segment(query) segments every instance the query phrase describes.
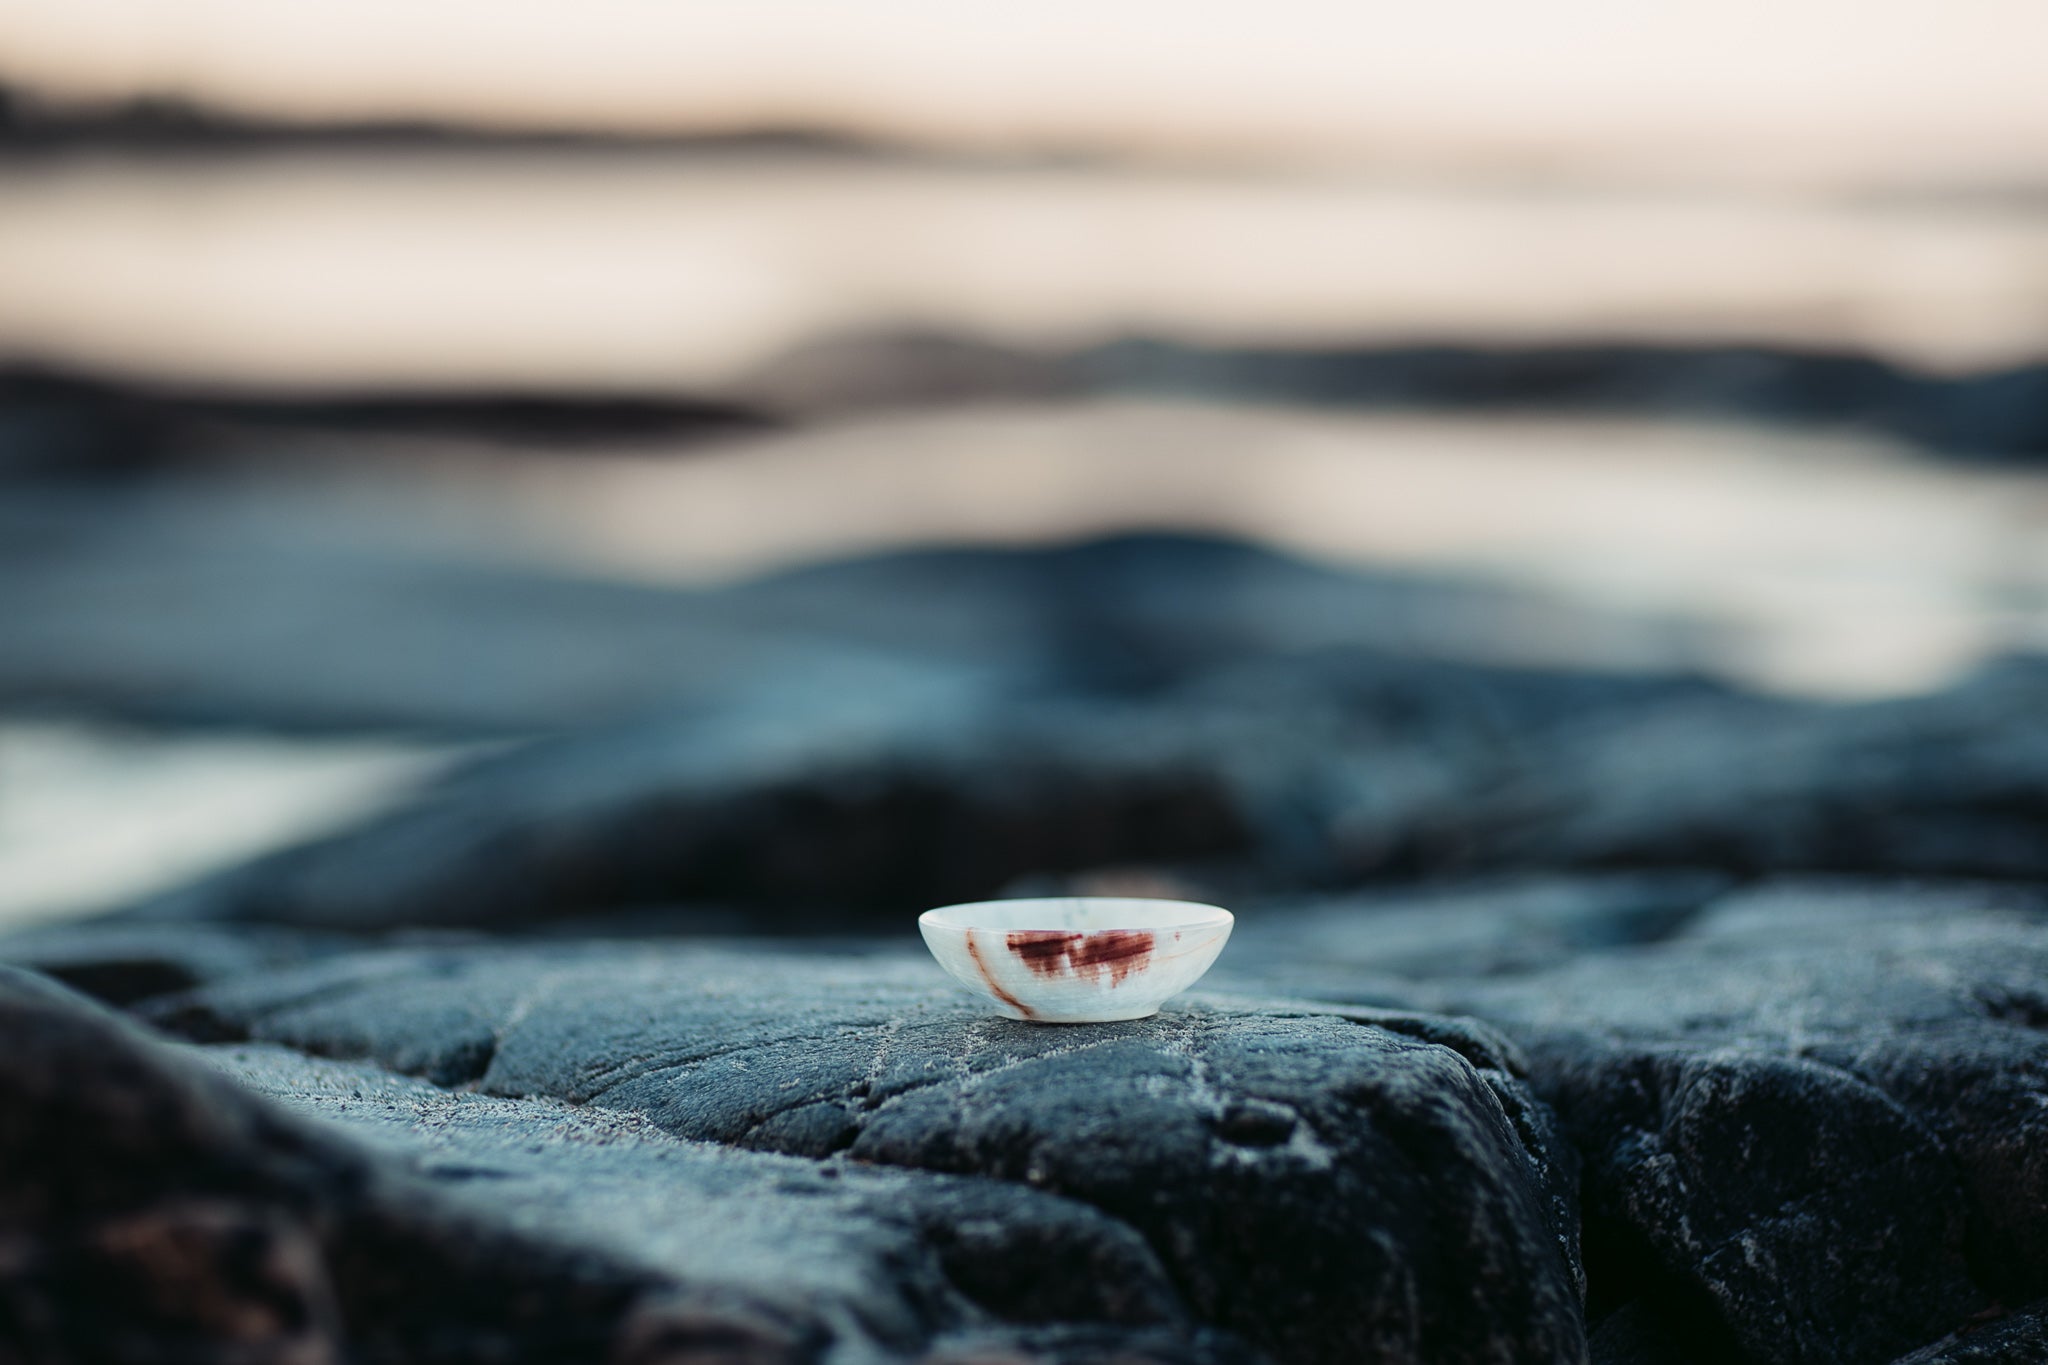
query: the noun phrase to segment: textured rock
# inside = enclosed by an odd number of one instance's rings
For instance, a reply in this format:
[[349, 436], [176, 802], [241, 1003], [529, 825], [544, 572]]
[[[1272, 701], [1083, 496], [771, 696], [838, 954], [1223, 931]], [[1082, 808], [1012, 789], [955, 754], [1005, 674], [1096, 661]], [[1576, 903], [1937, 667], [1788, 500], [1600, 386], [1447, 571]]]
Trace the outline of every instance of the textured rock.
[[647, 1284], [645, 1276], [453, 1216], [438, 1217], [416, 1183], [380, 1171], [360, 1154], [286, 1119], [208, 1071], [56, 986], [0, 968], [0, 1188], [0, 1320], [24, 1361], [338, 1361], [345, 1336], [350, 1358], [359, 1360], [602, 1357], [614, 1322]]
[[1157, 1260], [1130, 1228], [1074, 1201], [996, 1183], [813, 1161], [675, 1140], [638, 1115], [544, 1099], [508, 1099], [450, 1091], [370, 1065], [320, 1060], [268, 1045], [203, 1048], [212, 1063], [280, 1104], [333, 1120], [453, 1191], [455, 1199], [507, 1215], [558, 1244], [589, 1246], [676, 1285], [636, 1307], [621, 1335], [643, 1336], [682, 1303], [755, 1303], [783, 1336], [833, 1360], [893, 1359], [934, 1349], [957, 1335], [979, 1336], [1014, 1353], [1025, 1350], [1020, 1325], [1046, 1340], [1095, 1338], [1145, 1359], [1233, 1360], [1250, 1354], [1195, 1326]]
[[[226, 948], [255, 925], [157, 926], [214, 968], [203, 985], [138, 1005], [280, 1100], [383, 1131], [466, 1196], [511, 1191], [553, 1248], [612, 1227], [612, 1257], [709, 1293], [758, 1288], [786, 1213], [733, 1171], [775, 1170], [774, 1187], [889, 1178], [872, 1200], [806, 1195], [834, 1252], [780, 1275], [803, 1290], [777, 1310], [812, 1339], [953, 1358], [1224, 1360], [1236, 1348], [1286, 1360], [1572, 1358], [1579, 1330], [1569, 1248], [1583, 1229], [1592, 1359], [1608, 1364], [2030, 1360], [2034, 1318], [1998, 1308], [2039, 1298], [2048, 1282], [2048, 1043], [2048, 895], [2013, 885], [1782, 880], [1728, 894], [1711, 873], [1551, 875], [1249, 909], [1213, 983], [1270, 998], [1289, 986], [1350, 1006], [1254, 1005], [1216, 996], [1139, 1024], [1051, 1030], [975, 1016], [922, 956], [882, 941], [674, 943], [457, 941], [372, 948], [331, 938], [292, 964], [289, 933], [265, 928], [244, 970]], [[989, 1279], [1034, 1257], [1131, 1265], [1108, 1279], [1164, 1287], [1145, 1314], [1095, 1303], [1081, 1321], [1003, 1300]], [[969, 1206], [923, 1182], [1000, 1190], [984, 1258], [964, 1264], [935, 1229], [978, 1220], [916, 1212]], [[706, 1255], [682, 1257], [655, 1227], [739, 1197], [778, 1209], [759, 1226], [684, 1238]], [[628, 1142], [672, 1146], [651, 1191], [578, 1153]], [[90, 981], [96, 935], [114, 960], [137, 957], [134, 925], [69, 930], [65, 961]], [[872, 1234], [874, 1207], [898, 1209], [914, 1234]], [[1052, 1202], [1028, 1217], [1005, 1202], [1029, 1191]], [[573, 1191], [604, 1181], [613, 1192], [584, 1208]], [[1571, 1194], [1574, 1161], [1585, 1165], [1583, 1206]]]
[[[1635, 1336], [1709, 1344], [1717, 1323], [1726, 1347], [1759, 1361], [1881, 1362], [1954, 1329], [1992, 1302], [2026, 1302], [2048, 1285], [2048, 1038], [2048, 929], [2037, 894], [2002, 887], [1873, 887], [1794, 881], [1735, 895], [1708, 906], [1663, 940], [1492, 980], [1409, 983], [1409, 998], [1495, 1022], [1529, 1052], [1532, 1084], [1555, 1108], [1585, 1164], [1586, 1250], [1595, 1319], [1622, 1308]], [[1355, 995], [1327, 990], [1337, 998], [1386, 999], [1383, 975]]]
[[489, 1095], [543, 1096], [640, 1117], [673, 1135], [755, 1149], [995, 1179], [1081, 1201], [1138, 1231], [1199, 1320], [1289, 1362], [1575, 1360], [1582, 1356], [1570, 1157], [1514, 1072], [1513, 1052], [1479, 1025], [1401, 1014], [1195, 1008], [1129, 1024], [1042, 1028], [978, 1016], [937, 982], [930, 962], [881, 956], [851, 963], [801, 954], [640, 945], [373, 952], [159, 1001], [154, 1016], [196, 1038], [249, 1038], [376, 1063]]
[[[1123, 1360], [1171, 1365], [1231, 1365], [1253, 1357], [1225, 1337], [1193, 1324], [1157, 1260], [1131, 1229], [1077, 1202], [990, 1181], [840, 1166], [680, 1142], [620, 1112], [452, 1093], [369, 1066], [315, 1060], [271, 1047], [172, 1049], [33, 976], [0, 973], [0, 1013], [11, 1047], [0, 1063], [0, 1323], [25, 1360], [224, 1361], [676, 1359], [785, 1365], [900, 1360], [975, 1350], [1025, 1362]], [[291, 1118], [215, 1072], [323, 1121]]]

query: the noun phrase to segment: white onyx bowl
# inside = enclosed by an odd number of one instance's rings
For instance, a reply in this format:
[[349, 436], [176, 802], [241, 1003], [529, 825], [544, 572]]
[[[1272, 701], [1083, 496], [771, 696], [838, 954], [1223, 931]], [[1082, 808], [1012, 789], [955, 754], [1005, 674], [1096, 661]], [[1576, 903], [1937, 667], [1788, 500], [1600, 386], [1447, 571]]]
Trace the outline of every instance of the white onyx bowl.
[[1229, 911], [1205, 904], [1144, 898], [1047, 898], [977, 902], [933, 909], [920, 916], [919, 928], [934, 958], [954, 978], [1009, 1018], [1048, 1023], [1128, 1021], [1153, 1015], [1167, 999], [1191, 987], [1210, 968], [1230, 935], [1235, 919]]

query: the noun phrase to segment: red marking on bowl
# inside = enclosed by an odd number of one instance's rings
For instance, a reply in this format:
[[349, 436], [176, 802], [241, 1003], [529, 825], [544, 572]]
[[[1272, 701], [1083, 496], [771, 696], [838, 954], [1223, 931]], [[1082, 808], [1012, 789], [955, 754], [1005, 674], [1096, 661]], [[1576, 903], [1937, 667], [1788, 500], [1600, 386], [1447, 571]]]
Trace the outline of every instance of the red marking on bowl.
[[1093, 933], [1047, 930], [1029, 930], [1009, 933], [1006, 937], [1007, 948], [1038, 976], [1055, 977], [1065, 974], [1109, 975], [1112, 986], [1121, 983], [1129, 974], [1145, 966], [1154, 950], [1155, 934], [1148, 930], [1109, 930]]
[[1000, 1001], [1019, 1012], [1025, 1019], [1033, 1019], [1037, 1017], [1034, 1011], [1010, 993], [995, 979], [982, 955], [974, 932], [970, 930], [964, 934], [967, 951], [979, 973], [991, 991]]

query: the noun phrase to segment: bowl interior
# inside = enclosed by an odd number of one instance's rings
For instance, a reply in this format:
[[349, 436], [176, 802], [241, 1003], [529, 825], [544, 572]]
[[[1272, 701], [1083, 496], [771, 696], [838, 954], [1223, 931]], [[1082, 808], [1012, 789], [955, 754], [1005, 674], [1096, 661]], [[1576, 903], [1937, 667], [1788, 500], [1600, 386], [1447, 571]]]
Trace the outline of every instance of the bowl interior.
[[1230, 922], [1230, 912], [1215, 906], [1191, 902], [1144, 898], [1067, 897], [988, 901], [953, 905], [927, 911], [920, 918], [920, 923], [956, 929], [1035, 930], [1094, 932], [1116, 929], [1162, 929], [1204, 926]]

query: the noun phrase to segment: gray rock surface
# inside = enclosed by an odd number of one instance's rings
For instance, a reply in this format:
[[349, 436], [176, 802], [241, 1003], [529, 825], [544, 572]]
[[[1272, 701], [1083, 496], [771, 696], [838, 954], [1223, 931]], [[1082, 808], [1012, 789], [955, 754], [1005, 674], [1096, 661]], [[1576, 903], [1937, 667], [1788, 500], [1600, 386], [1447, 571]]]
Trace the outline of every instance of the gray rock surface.
[[[2048, 1016], [2048, 904], [2035, 892], [2005, 886], [1906, 886], [1794, 880], [1715, 900], [1654, 943], [1593, 953], [1506, 977], [1398, 982], [1365, 971], [1352, 991], [1307, 966], [1328, 959], [1329, 924], [1311, 913], [1298, 926], [1304, 986], [1337, 999], [1408, 1000], [1485, 1017], [1528, 1050], [1532, 1085], [1554, 1107], [1585, 1164], [1585, 1243], [1595, 1318], [1640, 1300], [1632, 1335], [1688, 1340], [1759, 1361], [1883, 1361], [1956, 1328], [1994, 1302], [2026, 1302], [2048, 1286]], [[1270, 963], [1286, 958], [1289, 924], [1276, 919], [1264, 954]], [[1361, 945], [1372, 937], [1371, 916], [1359, 915], [1353, 933]], [[1511, 901], [1500, 932], [1514, 932]]]
[[340, 1361], [395, 1360], [603, 1358], [616, 1323], [654, 1283], [644, 1274], [505, 1228], [488, 1228], [437, 1204], [422, 1184], [280, 1114], [196, 1062], [44, 979], [0, 968], [0, 1245], [0, 1338], [11, 1358], [31, 1362]]
[[224, 1045], [200, 1050], [214, 1065], [279, 1104], [340, 1123], [394, 1161], [415, 1165], [459, 1202], [637, 1267], [711, 1301], [766, 1300], [832, 1361], [903, 1359], [964, 1333], [1025, 1349], [1013, 1327], [1078, 1347], [1091, 1338], [1148, 1359], [1250, 1359], [1250, 1353], [1195, 1325], [1156, 1258], [1128, 1227], [1073, 1201], [984, 1180], [933, 1177], [842, 1162], [823, 1163], [676, 1140], [640, 1115], [540, 1098], [508, 1099], [448, 1090], [371, 1065], [323, 1060], [269, 1045]]
[[0, 1340], [26, 1361], [657, 1360], [784, 1363], [938, 1360], [974, 1350], [1020, 1361], [1235, 1365], [1253, 1354], [1192, 1320], [1158, 1261], [1131, 1229], [1075, 1201], [994, 1182], [815, 1162], [677, 1141], [641, 1118], [605, 1108], [454, 1093], [374, 1067], [326, 1061], [271, 1047], [175, 1048], [34, 977], [0, 968], [0, 1018], [11, 1046], [0, 1066]]
[[150, 1016], [193, 1038], [258, 1040], [377, 1064], [490, 1096], [543, 1097], [644, 1119], [669, 1135], [760, 1151], [997, 1180], [1087, 1204], [1137, 1232], [1198, 1319], [1284, 1361], [1578, 1360], [1582, 1355], [1571, 1155], [1517, 1075], [1513, 1050], [1480, 1025], [1401, 1013], [1195, 1007], [1128, 1024], [1048, 1029], [981, 1017], [923, 961], [877, 957], [854, 963], [804, 954], [700, 946], [560, 946], [377, 951], [156, 1001]]
[[[2025, 1305], [2048, 1289], [2048, 893], [2015, 884], [1781, 879], [1731, 891], [1715, 873], [1565, 874], [1369, 893], [1248, 909], [1207, 996], [1140, 1023], [1053, 1030], [979, 1017], [914, 949], [880, 940], [506, 941], [474, 937], [379, 945], [328, 936], [294, 959], [292, 931], [234, 924], [155, 926], [209, 968], [198, 984], [144, 994], [135, 1007], [277, 1101], [341, 1120], [469, 1196], [495, 1191], [557, 1250], [612, 1228], [607, 1255], [636, 1270], [740, 1293], [775, 1259], [773, 1228], [804, 1226], [838, 1250], [786, 1271], [808, 1341], [1019, 1359], [1228, 1359], [1235, 1349], [1269, 1360], [1578, 1358], [1607, 1363], [2025, 1361], [2039, 1330]], [[1153, 1315], [1096, 1305], [1079, 1317], [1004, 1301], [998, 1270], [1039, 1256], [1119, 1265]], [[965, 1209], [992, 1188], [987, 1257], [952, 1251], [920, 1209]], [[91, 982], [95, 935], [112, 961], [143, 958], [134, 924], [69, 930], [64, 967]], [[722, 1207], [761, 1202], [764, 1221], [673, 1244], [666, 1209]], [[836, 1183], [813, 1224], [780, 1209], [782, 1192]], [[641, 1162], [690, 1173], [685, 1190], [640, 1192]], [[874, 1232], [876, 1207], [902, 1210], [914, 1231]], [[1582, 1236], [1587, 1304], [1580, 1318], [1576, 1244]], [[256, 929], [241, 966], [228, 946]], [[574, 1192], [611, 1181], [586, 1209]], [[1277, 1000], [1284, 986], [1325, 1005]], [[575, 1164], [590, 1143], [613, 1154]]]

